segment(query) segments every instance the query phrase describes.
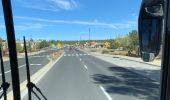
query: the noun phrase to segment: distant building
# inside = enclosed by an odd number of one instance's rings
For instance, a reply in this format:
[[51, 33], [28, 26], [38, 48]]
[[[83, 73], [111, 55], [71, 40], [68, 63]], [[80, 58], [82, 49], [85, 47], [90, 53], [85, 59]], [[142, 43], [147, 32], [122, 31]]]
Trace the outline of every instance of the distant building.
[[3, 40], [2, 43], [2, 53], [4, 56], [8, 56], [9, 54], [8, 45], [7, 40]]
[[90, 42], [90, 47], [95, 48], [97, 48], [98, 43], [94, 41], [92, 42]]

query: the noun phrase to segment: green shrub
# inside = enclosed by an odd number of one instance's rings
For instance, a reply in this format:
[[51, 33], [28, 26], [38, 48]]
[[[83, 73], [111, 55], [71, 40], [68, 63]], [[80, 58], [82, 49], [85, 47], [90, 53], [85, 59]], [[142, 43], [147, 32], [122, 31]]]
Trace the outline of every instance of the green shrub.
[[116, 50], [111, 49], [113, 50], [110, 50], [110, 52], [114, 52]]
[[107, 50], [102, 50], [102, 54], [108, 54], [110, 52]]
[[90, 52], [96, 52], [96, 50], [92, 49], [94, 50], [90, 50]]

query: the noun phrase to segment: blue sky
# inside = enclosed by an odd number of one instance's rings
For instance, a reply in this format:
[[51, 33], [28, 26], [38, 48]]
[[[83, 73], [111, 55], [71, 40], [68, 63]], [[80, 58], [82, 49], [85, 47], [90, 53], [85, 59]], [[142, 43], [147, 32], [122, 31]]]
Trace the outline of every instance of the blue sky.
[[[16, 38], [22, 39], [24, 34], [27, 38], [40, 39], [45, 39], [50, 40], [48, 39], [61, 40], [79, 40], [80, 38], [84, 40], [88, 39], [88, 29], [91, 28], [91, 39], [104, 39], [115, 38], [119, 36], [123, 36], [133, 29], [137, 29], [137, 21], [141, 0], [11, 0], [12, 2], [13, 13], [14, 19]], [[4, 20], [2, 10], [2, 5], [0, 5], [1, 10], [0, 11], [0, 36], [5, 39], [6, 37], [5, 33]]]

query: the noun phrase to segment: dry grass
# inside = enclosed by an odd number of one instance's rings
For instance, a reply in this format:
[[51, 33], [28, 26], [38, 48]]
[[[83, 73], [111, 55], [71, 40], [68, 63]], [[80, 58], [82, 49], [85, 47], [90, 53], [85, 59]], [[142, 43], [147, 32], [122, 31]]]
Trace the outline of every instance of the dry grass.
[[58, 51], [50, 55], [50, 59], [54, 61], [63, 54], [63, 51]]
[[110, 54], [115, 55], [122, 55], [126, 56], [128, 52], [126, 51], [120, 51], [116, 50]]
[[[113, 49], [101, 48], [86, 48], [85, 50], [90, 52], [94, 52], [102, 54], [106, 54], [115, 55], [120, 55], [127, 56], [128, 55], [128, 51], [120, 50]], [[135, 54], [135, 52], [132, 52], [132, 54]]]

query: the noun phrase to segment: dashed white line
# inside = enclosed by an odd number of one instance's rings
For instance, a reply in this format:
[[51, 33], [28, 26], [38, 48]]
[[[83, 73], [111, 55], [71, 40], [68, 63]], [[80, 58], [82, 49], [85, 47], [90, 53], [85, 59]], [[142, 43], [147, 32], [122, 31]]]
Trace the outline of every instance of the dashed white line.
[[[40, 66], [42, 64], [29, 64], [32, 66]], [[21, 68], [26, 66], [26, 64], [22, 65], [17, 68]], [[6, 74], [11, 72], [11, 70], [10, 70], [9, 70], [4, 73]], [[1, 73], [0, 76], [2, 75]]]
[[102, 87], [101, 85], [99, 86], [102, 91], [107, 98], [109, 100], [113, 100], [109, 94], [108, 94], [104, 88], [105, 87]]
[[80, 60], [81, 61], [82, 61], [81, 57]]
[[18, 67], [21, 68], [27, 65], [25, 64]]
[[[10, 70], [9, 70], [4, 73], [6, 74], [11, 72], [11, 70]], [[17, 68], [21, 68], [25, 66], [25, 64], [20, 66]], [[2, 75], [1, 73], [0, 76]]]
[[[9, 70], [4, 73], [6, 74], [10, 72], [12, 71], [10, 70]], [[1, 73], [0, 76], [2, 75]]]
[[43, 57], [47, 57], [45, 55], [43, 56], [29, 56], [32, 57], [36, 57], [38, 58]]
[[41, 64], [29, 64], [32, 66], [41, 66]]
[[85, 69], [89, 69], [88, 68], [85, 64], [84, 67]]

